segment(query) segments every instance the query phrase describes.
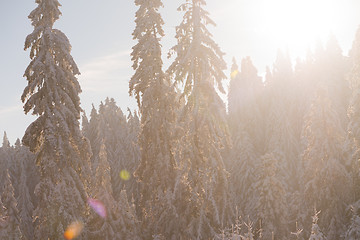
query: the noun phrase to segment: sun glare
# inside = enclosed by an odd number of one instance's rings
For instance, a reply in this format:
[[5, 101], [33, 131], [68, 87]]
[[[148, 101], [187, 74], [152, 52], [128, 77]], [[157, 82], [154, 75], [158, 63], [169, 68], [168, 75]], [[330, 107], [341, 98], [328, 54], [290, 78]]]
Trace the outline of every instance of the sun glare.
[[300, 56], [304, 56], [308, 48], [312, 46], [319, 40], [323, 42], [326, 41], [330, 34], [335, 32], [338, 22], [338, 17], [341, 7], [340, 1], [324, 0], [264, 0], [259, 4], [260, 14], [257, 30], [265, 36], [280, 48], [285, 48], [289, 50], [292, 55]]

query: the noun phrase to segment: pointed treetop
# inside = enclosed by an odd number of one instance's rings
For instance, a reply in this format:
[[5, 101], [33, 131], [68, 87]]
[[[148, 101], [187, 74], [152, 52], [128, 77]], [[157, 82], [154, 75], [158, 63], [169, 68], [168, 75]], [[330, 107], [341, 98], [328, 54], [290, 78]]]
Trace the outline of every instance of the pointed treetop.
[[239, 71], [238, 66], [236, 62], [235, 56], [234, 58], [233, 56], [232, 62], [231, 73], [230, 77], [232, 78], [230, 79], [233, 79], [237, 77]]
[[236, 59], [234, 56], [232, 59], [232, 63], [231, 72], [236, 71], [234, 70], [238, 70], [238, 66], [236, 60]]
[[19, 138], [17, 138], [15, 143], [15, 147], [18, 148], [22, 147], [21, 146], [21, 142]]
[[251, 59], [248, 55], [246, 58], [242, 59], [241, 66], [241, 73], [246, 75], [247, 76], [257, 76], [257, 70], [253, 64]]
[[59, 7], [62, 5], [57, 1], [59, 0], [38, 0], [34, 1], [38, 4], [38, 7], [33, 10], [28, 17], [32, 21], [32, 25], [35, 27], [48, 27], [52, 28], [53, 25], [56, 20], [58, 20], [61, 14]]
[[94, 108], [94, 104], [92, 104], [92, 107], [90, 115], [91, 119], [95, 118], [97, 115], [97, 111], [95, 107]]
[[271, 81], [272, 83], [272, 77], [273, 79], [272, 73], [269, 66], [266, 66], [266, 70], [265, 79], [266, 84], [270, 83]]
[[182, 84], [184, 88], [183, 96], [189, 97], [196, 85], [205, 84], [216, 85], [219, 91], [223, 93], [225, 92], [222, 85], [222, 81], [227, 77], [223, 72], [227, 65], [223, 59], [223, 53], [217, 43], [212, 39], [212, 35], [207, 28], [208, 24], [216, 26], [209, 16], [209, 13], [202, 8], [206, 4], [204, 0], [187, 0], [186, 3], [181, 5], [177, 10], [185, 11], [182, 23], [176, 28], [176, 32], [177, 44], [170, 51], [168, 57], [171, 57], [171, 55], [176, 54], [176, 58], [169, 68], [168, 71], [169, 75], [176, 76], [175, 81]]
[[326, 46], [326, 51], [332, 55], [333, 56], [340, 56], [342, 55], [342, 51], [338, 41], [336, 37], [332, 32], [329, 36]]
[[136, 17], [135, 21], [136, 25], [135, 29], [132, 34], [133, 35], [133, 39], [138, 41], [136, 45], [133, 48], [131, 55], [133, 63], [132, 67], [135, 71], [129, 83], [129, 94], [130, 96], [134, 95], [137, 101], [138, 106], [141, 107], [141, 98], [144, 93], [154, 82], [163, 81], [164, 78], [162, 68], [163, 63], [161, 57], [161, 48], [160, 39], [165, 35], [162, 27], [164, 23], [158, 9], [163, 6], [161, 0], [135, 0], [135, 3], [139, 8], [136, 13]]
[[5, 148], [9, 148], [10, 147], [10, 143], [8, 139], [6, 131], [4, 131], [3, 140], [2, 147]]

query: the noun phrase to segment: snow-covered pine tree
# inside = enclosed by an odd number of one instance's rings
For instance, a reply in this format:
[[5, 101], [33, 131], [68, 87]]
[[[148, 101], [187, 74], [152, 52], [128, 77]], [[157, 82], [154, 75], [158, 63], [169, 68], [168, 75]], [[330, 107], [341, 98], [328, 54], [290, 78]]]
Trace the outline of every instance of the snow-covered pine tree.
[[292, 117], [294, 109], [294, 95], [293, 74], [292, 65], [288, 54], [283, 54], [279, 49], [274, 65], [271, 77], [271, 81], [267, 83], [266, 93], [264, 102], [268, 102], [268, 110], [266, 118], [266, 125], [265, 127], [266, 133], [265, 137], [267, 141], [265, 144], [265, 152], [269, 153], [273, 152], [280, 157], [278, 160], [280, 175], [282, 175], [286, 183], [286, 191], [293, 189], [297, 184], [297, 179], [298, 167], [297, 169], [299, 148], [298, 147], [300, 138], [297, 138], [294, 133], [294, 128], [291, 117]]
[[[267, 68], [266, 81], [263, 102], [263, 110], [265, 122], [265, 137], [264, 149], [265, 154], [273, 154], [277, 160], [278, 178], [282, 183], [286, 196], [286, 202], [294, 201], [291, 197], [299, 195], [294, 192], [299, 191], [298, 178], [298, 174], [301, 174], [301, 168], [299, 168], [300, 137], [299, 132], [295, 127], [300, 127], [294, 123], [298, 120], [296, 119], [297, 113], [296, 98], [297, 94], [295, 88], [294, 75], [290, 58], [288, 54], [284, 54], [279, 50], [271, 73]], [[285, 229], [288, 229], [295, 224], [297, 219], [288, 219], [287, 226], [281, 226]], [[286, 212], [290, 215], [294, 209], [287, 209]]]
[[279, 173], [279, 169], [278, 165], [279, 157], [272, 153], [261, 156], [261, 165], [258, 169], [257, 175], [259, 176], [255, 184], [255, 188], [259, 196], [254, 210], [256, 215], [257, 228], [261, 228], [264, 239], [272, 239], [273, 235], [277, 239], [286, 239], [287, 234], [289, 233], [287, 225], [288, 225], [288, 208], [286, 200], [286, 189]]
[[215, 25], [208, 13], [203, 7], [207, 3], [203, 0], [187, 0], [178, 9], [184, 12], [183, 21], [176, 29], [177, 45], [172, 48], [170, 54], [176, 54], [176, 58], [169, 68], [168, 73], [175, 77], [175, 82], [184, 87], [183, 96], [186, 102], [181, 114], [180, 120], [183, 124], [185, 132], [181, 141], [183, 143], [182, 161], [185, 167], [186, 175], [192, 191], [188, 207], [193, 207], [192, 215], [188, 219], [188, 233], [192, 239], [210, 239], [230, 217], [227, 213], [229, 209], [228, 174], [225, 169], [220, 150], [225, 144], [228, 134], [228, 130], [225, 118], [226, 114], [224, 103], [219, 96], [216, 89], [223, 93], [222, 80], [226, 78], [223, 71], [226, 67], [223, 57], [223, 53], [213, 39], [207, 28], [208, 24]]
[[[103, 137], [100, 130], [100, 121], [99, 116], [96, 109], [95, 109], [94, 105], [92, 105], [92, 109], [90, 115], [90, 120], [83, 128], [83, 132], [85, 137], [89, 140], [92, 152], [91, 162], [92, 172], [92, 176], [95, 176], [96, 170], [98, 168], [99, 162], [99, 155], [100, 149], [102, 142]], [[96, 178], [91, 180], [96, 181]]]
[[228, 97], [229, 121], [230, 119], [229, 126], [232, 131], [236, 131], [236, 127], [242, 124], [242, 125], [246, 126], [246, 129], [252, 140], [252, 142], [256, 147], [257, 151], [261, 153], [263, 150], [262, 141], [264, 137], [263, 135], [264, 129], [261, 127], [264, 125], [261, 121], [264, 116], [261, 116], [262, 109], [261, 108], [261, 101], [263, 86], [261, 79], [258, 75], [257, 71], [252, 62], [250, 57], [247, 57], [241, 60], [241, 70], [237, 69], [235, 59], [233, 63]]
[[302, 156], [304, 162], [305, 172], [303, 179], [305, 205], [308, 207], [308, 216], [310, 216], [311, 208], [315, 207], [322, 210], [323, 221], [321, 227], [326, 231], [328, 239], [339, 239], [341, 233], [344, 232], [344, 215], [345, 209], [349, 201], [351, 181], [350, 176], [345, 167], [342, 151], [344, 137], [345, 133], [341, 127], [338, 115], [332, 107], [325, 88], [320, 87], [318, 91], [317, 97], [314, 101], [305, 119], [303, 137], [307, 145]]
[[29, 159], [24, 158], [26, 159], [20, 159], [19, 165], [20, 171], [19, 181], [19, 185], [18, 187], [19, 191], [17, 200], [19, 213], [19, 217], [21, 221], [20, 223], [20, 227], [21, 231], [25, 237], [25, 238], [29, 240], [34, 239], [34, 230], [33, 219], [32, 219], [34, 208], [27, 183], [28, 181], [28, 175], [25, 161]]
[[230, 175], [231, 184], [231, 188], [233, 192], [233, 196], [232, 196], [234, 204], [237, 206], [243, 216], [249, 216], [251, 220], [255, 220], [255, 212], [254, 208], [258, 198], [257, 192], [255, 186], [257, 179], [256, 170], [260, 165], [259, 157], [252, 143], [249, 135], [243, 126], [239, 126], [237, 131], [233, 135], [233, 147], [230, 154], [226, 160], [227, 169], [229, 169]]
[[3, 139], [2, 146], [4, 148], [10, 148], [10, 143], [8, 139], [6, 131], [4, 131]]
[[[34, 193], [35, 186], [39, 183], [39, 170], [36, 165], [36, 161], [35, 156], [32, 152], [29, 151], [28, 147], [22, 146], [20, 139], [17, 139], [15, 143], [13, 160], [15, 164], [14, 165], [17, 175], [14, 177], [17, 179], [16, 182], [12, 178], [12, 182], [19, 185], [15, 188], [15, 196], [18, 200], [20, 206], [19, 199], [23, 193], [20, 189], [19, 191], [21, 179], [21, 173], [23, 167], [24, 169], [26, 179], [25, 183], [28, 190], [25, 194], [29, 194], [31, 203], [36, 209], [37, 203], [37, 199]], [[20, 207], [18, 211], [21, 211]]]
[[233, 64], [228, 98], [229, 104], [229, 126], [231, 134], [233, 146], [230, 154], [226, 159], [226, 163], [230, 173], [231, 185], [235, 192], [235, 196], [234, 202], [241, 211], [244, 216], [250, 216], [250, 219], [254, 219], [255, 215], [254, 206], [257, 200], [254, 183], [256, 183], [255, 170], [260, 166], [259, 159], [259, 155], [262, 151], [262, 142], [263, 136], [260, 108], [259, 103], [259, 99], [262, 87], [261, 79], [257, 74], [257, 70], [253, 65], [250, 58], [248, 57], [242, 60], [241, 69], [240, 73], [235, 62]]
[[0, 148], [0, 198], [3, 192], [3, 184], [5, 181], [7, 171], [9, 168], [9, 164], [12, 160], [12, 153], [11, 149], [10, 144], [7, 137], [6, 132], [4, 132], [3, 141], [3, 143], [1, 147]]
[[[131, 112], [129, 108], [128, 107], [127, 124], [127, 133], [125, 138], [125, 142], [127, 143], [125, 146], [125, 154], [126, 158], [131, 159], [132, 159], [132, 163], [127, 166], [125, 166], [129, 171], [134, 172], [135, 172], [139, 165], [140, 164], [141, 154], [139, 142], [139, 137], [141, 130], [141, 122], [139, 118], [138, 113], [137, 111]], [[131, 194], [136, 194], [133, 192], [131, 192]]]
[[22, 239], [23, 235], [20, 229], [20, 222], [21, 222], [18, 209], [18, 204], [16, 199], [14, 195], [14, 189], [12, 183], [10, 179], [10, 175], [8, 171], [6, 171], [5, 182], [3, 183], [4, 185], [4, 190], [2, 195], [1, 198], [3, 205], [5, 208], [5, 228], [8, 235], [3, 239], [15, 240]]
[[[59, 239], [63, 237], [57, 234], [60, 225], [65, 229], [72, 221], [84, 219], [87, 205], [86, 183], [90, 173], [89, 163], [90, 149], [86, 140], [80, 132], [79, 123], [81, 109], [79, 95], [81, 89], [76, 77], [80, 73], [70, 53], [71, 46], [66, 35], [59, 30], [53, 28], [54, 22], [62, 15], [59, 9], [60, 3], [56, 0], [35, 0], [38, 6], [30, 13], [29, 17], [34, 28], [33, 32], [26, 37], [25, 50], [30, 48], [30, 57], [31, 61], [24, 74], [28, 82], [21, 97], [24, 104], [24, 110], [26, 114], [30, 112], [38, 117], [27, 129], [22, 140], [24, 144], [29, 147], [31, 151], [37, 154], [37, 163], [40, 168], [40, 182], [36, 187], [35, 192], [39, 199], [39, 204], [34, 212], [36, 229], [35, 234], [35, 239]], [[86, 236], [86, 231], [83, 231], [81, 238]]]
[[[82, 133], [86, 138], [85, 134], [87, 131], [89, 123], [88, 116], [87, 118], [86, 113], [84, 110], [81, 118], [81, 129]], [[94, 106], [93, 107], [94, 109]]]
[[119, 195], [118, 207], [119, 215], [121, 216], [118, 221], [117, 225], [120, 232], [122, 234], [120, 239], [129, 239], [140, 240], [142, 235], [142, 229], [139, 229], [140, 224], [139, 223], [136, 216], [134, 203], [130, 204], [129, 203], [127, 195], [126, 190], [122, 189]]
[[352, 63], [352, 68], [350, 74], [349, 83], [352, 93], [348, 110], [349, 123], [347, 128], [348, 132], [347, 138], [348, 142], [348, 146], [345, 147], [349, 153], [347, 165], [352, 169], [352, 173], [354, 192], [354, 201], [358, 201], [360, 198], [360, 190], [359, 186], [360, 180], [359, 164], [360, 156], [360, 27], [359, 27], [356, 34], [350, 54], [350, 58]]
[[[134, 189], [135, 181], [132, 177], [127, 181], [123, 181], [120, 176], [120, 171], [125, 170], [132, 174], [135, 169], [137, 159], [129, 158], [126, 154], [125, 148], [132, 143], [127, 142], [128, 125], [126, 119], [126, 117], [121, 109], [117, 105], [113, 98], [106, 98], [105, 103], [101, 102], [98, 113], [99, 117], [99, 130], [105, 143], [107, 154], [107, 158], [111, 167], [110, 171], [111, 175], [111, 183], [115, 200], [119, 200], [120, 191], [125, 188], [129, 192], [137, 192], [136, 187]], [[93, 145], [96, 145], [94, 141]], [[99, 151], [99, 145], [97, 148]], [[97, 140], [94, 139], [90, 141]]]
[[236, 61], [235, 57], [233, 57], [232, 62], [230, 78], [230, 84], [228, 96], [228, 112], [230, 113], [228, 114], [237, 112], [238, 106], [240, 103], [237, 95], [237, 91], [239, 91], [240, 86], [240, 80], [239, 67]]
[[322, 232], [317, 222], [318, 222], [319, 218], [318, 216], [320, 212], [321, 211], [317, 212], [316, 211], [315, 209], [315, 213], [312, 217], [313, 220], [312, 221], [311, 233], [309, 239], [310, 240], [325, 240], [327, 239]]
[[1, 200], [1, 196], [0, 198], [0, 239], [6, 239], [7, 235], [8, 236], [6, 221], [5, 210], [6, 210]]
[[130, 95], [135, 95], [138, 103], [139, 110], [141, 117], [141, 130], [139, 138], [139, 143], [141, 151], [141, 160], [135, 174], [139, 182], [141, 195], [140, 202], [142, 219], [144, 224], [146, 239], [154, 235], [162, 236], [168, 239], [180, 239], [183, 231], [178, 231], [179, 223], [177, 216], [181, 214], [174, 204], [173, 194], [178, 173], [174, 154], [174, 150], [177, 144], [174, 139], [175, 121], [176, 95], [175, 90], [169, 79], [162, 70], [163, 64], [161, 57], [161, 46], [160, 41], [164, 34], [162, 27], [164, 23], [159, 11], [163, 5], [161, 0], [135, 0], [135, 5], [139, 7], [136, 13], [136, 27], [133, 33], [133, 37], [137, 42], [131, 54], [134, 63], [132, 68], [136, 71], [130, 81], [129, 88]]
[[136, 170], [140, 164], [141, 158], [141, 154], [139, 141], [139, 137], [141, 130], [141, 122], [138, 115], [137, 111], [130, 112], [132, 111], [128, 108], [126, 135], [124, 139], [124, 145], [123, 150], [125, 155], [125, 159], [131, 159], [131, 161], [126, 162], [122, 169], [127, 171], [132, 174], [130, 179], [126, 181], [126, 191], [129, 197], [133, 198], [137, 207], [140, 207], [139, 203], [140, 199], [140, 190], [139, 183], [134, 176]]
[[324, 55], [324, 68], [320, 69], [323, 83], [328, 87], [329, 94], [332, 100], [334, 109], [337, 113], [342, 127], [346, 129], [348, 121], [347, 111], [351, 94], [346, 76], [350, 70], [348, 62], [346, 57], [342, 55], [342, 50], [337, 39], [336, 39], [335, 35], [331, 34], [326, 44]]
[[349, 123], [347, 129], [347, 141], [344, 149], [348, 152], [347, 163], [352, 175], [352, 190], [353, 202], [350, 206], [352, 215], [351, 219], [348, 225], [345, 237], [346, 240], [351, 240], [360, 238], [360, 190], [359, 186], [360, 178], [359, 164], [360, 156], [360, 126], [359, 124], [360, 118], [360, 47], [360, 26], [356, 33], [356, 35], [350, 52], [351, 70], [349, 77], [349, 85], [352, 93], [348, 110]]
[[[106, 217], [102, 218], [94, 212], [90, 216], [89, 221], [87, 225], [89, 229], [89, 239], [102, 239], [106, 240], [119, 239], [136, 239], [136, 234], [132, 234], [137, 232], [137, 223], [132, 220], [137, 217], [131, 214], [132, 209], [127, 209], [123, 211], [119, 209], [129, 207], [128, 204], [121, 205], [114, 199], [111, 186], [110, 166], [107, 160], [105, 145], [101, 143], [100, 150], [97, 156], [98, 160], [98, 164], [95, 173], [95, 186], [93, 186], [93, 193], [91, 197], [100, 201], [106, 207]], [[126, 212], [128, 214], [121, 215], [119, 214]], [[121, 222], [124, 222], [126, 226], [121, 225]]]
[[351, 205], [350, 208], [351, 214], [351, 218], [346, 231], [345, 236], [345, 240], [353, 240], [360, 239], [360, 201], [357, 201], [357, 202]]

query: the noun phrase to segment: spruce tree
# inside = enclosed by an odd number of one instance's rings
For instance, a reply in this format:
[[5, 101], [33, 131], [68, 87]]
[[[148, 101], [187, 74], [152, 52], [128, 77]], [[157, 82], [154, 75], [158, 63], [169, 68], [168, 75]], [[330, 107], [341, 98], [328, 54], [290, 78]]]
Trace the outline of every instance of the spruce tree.
[[204, 0], [187, 0], [178, 9], [184, 12], [182, 23], [176, 29], [177, 45], [173, 47], [170, 53], [176, 54], [176, 58], [169, 68], [168, 73], [175, 77], [175, 82], [184, 87], [182, 96], [185, 100], [185, 105], [182, 109], [180, 119], [184, 128], [182, 151], [181, 157], [192, 193], [188, 207], [193, 208], [192, 214], [189, 218], [189, 227], [187, 231], [193, 239], [205, 239], [213, 237], [222, 224], [226, 224], [226, 218], [230, 217], [227, 213], [229, 201], [228, 194], [228, 174], [225, 169], [220, 150], [226, 143], [228, 131], [225, 116], [225, 105], [216, 91], [224, 92], [221, 81], [226, 78], [223, 71], [226, 67], [221, 50], [215, 42], [207, 28], [208, 24], [215, 25], [208, 12], [202, 7], [206, 4]]
[[324, 55], [324, 68], [320, 70], [322, 74], [322, 79], [323, 83], [327, 86], [329, 93], [333, 101], [333, 106], [339, 117], [340, 122], [342, 127], [346, 129], [348, 120], [347, 115], [347, 111], [349, 104], [349, 100], [351, 96], [351, 90], [350, 92], [348, 81], [346, 80], [346, 76], [349, 70], [348, 62], [345, 56], [343, 56], [339, 43], [335, 36], [331, 34], [326, 44]]
[[177, 214], [181, 214], [174, 204], [174, 200], [173, 195], [178, 172], [174, 154], [175, 144], [174, 134], [175, 124], [175, 102], [177, 97], [173, 87], [168, 78], [164, 73], [162, 69], [163, 63], [161, 57], [161, 46], [160, 41], [164, 34], [162, 27], [164, 23], [158, 9], [164, 6], [160, 0], [135, 0], [135, 5], [139, 7], [136, 13], [136, 27], [133, 33], [133, 37], [137, 42], [131, 54], [134, 63], [133, 68], [135, 72], [129, 84], [129, 93], [135, 96], [137, 100], [141, 119], [141, 129], [139, 137], [139, 143], [141, 151], [141, 158], [140, 163], [135, 173], [140, 185], [140, 203], [143, 219], [145, 225], [147, 238], [156, 235], [161, 235], [167, 239], [179, 239], [181, 232], [176, 230], [179, 223], [176, 218]]
[[10, 176], [8, 171], [6, 171], [5, 182], [3, 183], [4, 185], [4, 191], [1, 197], [2, 202], [5, 209], [4, 216], [5, 214], [5, 227], [7, 235], [6, 234], [6, 239], [13, 240], [17, 240], [23, 238], [23, 234], [21, 232], [20, 228], [20, 224], [21, 220], [19, 214], [17, 201], [14, 195], [14, 189], [12, 183], [10, 179]]
[[100, 121], [99, 116], [96, 109], [95, 108], [93, 104], [90, 116], [90, 120], [87, 125], [82, 125], [84, 126], [83, 128], [84, 136], [89, 140], [92, 152], [91, 161], [92, 172], [92, 176], [95, 176], [96, 170], [99, 164], [99, 159], [98, 159], [103, 137], [100, 130]]
[[259, 196], [254, 210], [256, 214], [257, 227], [262, 229], [264, 239], [272, 239], [272, 235], [277, 239], [285, 239], [288, 232], [287, 223], [288, 225], [288, 214], [287, 210], [288, 208], [286, 200], [286, 189], [279, 173], [279, 167], [278, 165], [279, 157], [273, 153], [267, 154], [261, 157], [261, 165], [256, 174], [260, 178], [256, 180], [255, 188]]
[[352, 48], [350, 52], [350, 57], [352, 65], [349, 81], [352, 93], [348, 110], [349, 123], [347, 129], [348, 130], [347, 141], [348, 145], [344, 148], [348, 150], [348, 158], [347, 165], [352, 169], [352, 173], [354, 189], [354, 201], [358, 201], [360, 198], [360, 190], [359, 186], [360, 178], [359, 170], [360, 150], [360, 75], [359, 77], [360, 71], [360, 27], [356, 34], [356, 36]]
[[229, 104], [229, 126], [231, 134], [233, 146], [227, 159], [226, 163], [231, 175], [231, 184], [235, 192], [234, 201], [238, 208], [242, 210], [241, 213], [245, 216], [250, 216], [250, 219], [254, 219], [255, 215], [254, 206], [257, 200], [256, 192], [254, 186], [256, 182], [255, 171], [260, 166], [259, 159], [259, 155], [262, 151], [263, 128], [263, 124], [261, 120], [260, 95], [262, 90], [261, 78], [257, 74], [257, 70], [253, 65], [250, 58], [248, 57], [242, 60], [240, 73], [235, 62], [233, 63], [230, 86], [228, 98]]
[[292, 190], [297, 185], [296, 178], [298, 171], [297, 165], [299, 161], [298, 160], [299, 149], [298, 147], [300, 139], [295, 136], [294, 126], [292, 124], [292, 119], [294, 108], [294, 86], [292, 65], [288, 54], [283, 54], [279, 49], [277, 56], [271, 75], [271, 81], [267, 83], [265, 101], [269, 103], [266, 118], [265, 136], [266, 140], [265, 147], [265, 153], [271, 153], [271, 152], [280, 157], [278, 162], [280, 169], [280, 173], [283, 177], [288, 191]]
[[349, 78], [349, 85], [352, 93], [348, 110], [349, 123], [347, 129], [347, 140], [345, 147], [348, 153], [347, 160], [347, 166], [351, 169], [352, 179], [353, 202], [350, 206], [352, 215], [350, 222], [348, 226], [345, 239], [356, 239], [360, 237], [360, 218], [359, 214], [360, 198], [360, 190], [359, 186], [360, 178], [359, 171], [360, 149], [360, 127], [359, 123], [360, 119], [360, 79], [359, 75], [360, 71], [360, 26], [356, 33], [350, 53], [351, 65], [351, 70]]
[[[83, 219], [86, 209], [86, 182], [89, 175], [89, 161], [90, 149], [85, 139], [80, 132], [79, 123], [81, 109], [79, 95], [81, 89], [76, 77], [80, 73], [76, 64], [70, 54], [71, 46], [66, 35], [59, 30], [53, 28], [54, 22], [62, 15], [59, 9], [60, 3], [56, 0], [35, 0], [38, 6], [30, 13], [29, 17], [34, 28], [33, 32], [26, 37], [25, 50], [30, 48], [30, 57], [31, 61], [24, 74], [28, 82], [21, 97], [24, 104], [24, 110], [26, 114], [30, 112], [38, 117], [27, 129], [22, 140], [37, 156], [37, 163], [40, 168], [40, 181], [34, 190], [39, 200], [39, 204], [34, 212], [36, 229], [35, 234], [35, 239], [58, 239], [62, 238], [57, 231], [61, 225], [65, 229], [72, 221]], [[86, 236], [86, 230], [82, 236]]]
[[21, 219], [20, 228], [26, 239], [34, 239], [34, 228], [32, 219], [34, 208], [32, 201], [27, 183], [29, 178], [28, 179], [25, 162], [28, 159], [21, 159], [20, 164], [20, 171], [19, 190], [19, 194], [17, 200], [18, 203], [19, 217]]
[[10, 148], [10, 143], [8, 139], [6, 131], [4, 131], [3, 139], [2, 146], [4, 148]]
[[[15, 197], [19, 200], [22, 194], [29, 194], [30, 200], [35, 209], [37, 205], [37, 199], [34, 193], [35, 186], [39, 183], [39, 170], [37, 165], [36, 167], [36, 162], [35, 155], [29, 151], [28, 147], [22, 145], [19, 138], [17, 139], [15, 144], [14, 151], [14, 164], [16, 175], [11, 181], [19, 185], [15, 188]], [[21, 191], [20, 187], [27, 188], [27, 193]], [[24, 171], [25, 179], [22, 179], [22, 171]], [[21, 181], [24, 181], [25, 186], [21, 186]], [[27, 202], [27, 195], [25, 198]], [[20, 212], [22, 210], [19, 208]], [[20, 207], [20, 201], [19, 204]]]
[[321, 227], [326, 231], [328, 239], [338, 239], [344, 230], [344, 213], [346, 204], [349, 204], [350, 189], [351, 183], [350, 176], [345, 167], [342, 151], [344, 136], [337, 113], [334, 110], [328, 97], [326, 88], [319, 88], [317, 97], [314, 101], [305, 119], [305, 124], [303, 133], [306, 144], [305, 150], [302, 156], [305, 168], [304, 181], [302, 182], [305, 202], [309, 212], [314, 206], [322, 211], [323, 219], [323, 223]]
[[[104, 239], [108, 240], [115, 239], [136, 239], [137, 230], [137, 222], [135, 221], [136, 217], [128, 205], [129, 204], [123, 204], [121, 205], [114, 199], [111, 186], [110, 167], [107, 159], [105, 145], [101, 144], [98, 156], [99, 161], [95, 173], [95, 184], [92, 197], [93, 198], [100, 201], [106, 207], [106, 216], [103, 218], [94, 212], [91, 215], [88, 223], [89, 233], [89, 239]], [[120, 208], [128, 208], [125, 210], [120, 212]], [[126, 227], [120, 223], [125, 222]], [[121, 215], [119, 214], [126, 212], [126, 214]]]
[[312, 222], [311, 233], [309, 239], [310, 240], [326, 240], [326, 238], [322, 232], [317, 222], [318, 222], [319, 217], [318, 216], [320, 212], [321, 211], [317, 212], [316, 211], [315, 209], [315, 213], [313, 217], [311, 218], [313, 219]]
[[0, 148], [0, 196], [2, 195], [3, 191], [3, 184], [5, 181], [5, 180], [9, 166], [12, 161], [12, 152], [5, 132], [4, 131], [3, 143], [1, 147]]
[[360, 201], [357, 201], [355, 204], [351, 205], [351, 219], [347, 227], [347, 229], [345, 235], [345, 240], [352, 240], [359, 239], [360, 237], [360, 214], [359, 209], [360, 205]]
[[[127, 142], [128, 125], [126, 119], [126, 117], [121, 109], [117, 105], [113, 98], [107, 98], [104, 103], [102, 102], [99, 107], [98, 120], [96, 120], [95, 114], [93, 115], [95, 118], [89, 121], [94, 121], [93, 131], [96, 131], [95, 126], [96, 121], [99, 121], [99, 130], [100, 135], [96, 138], [91, 138], [92, 144], [94, 147], [95, 154], [99, 152], [99, 147], [98, 142], [103, 138], [105, 146], [106, 146], [107, 158], [111, 167], [110, 174], [111, 172], [111, 183], [115, 200], [119, 200], [120, 191], [125, 188], [129, 192], [137, 192], [133, 187], [135, 180], [132, 178], [127, 181], [123, 181], [120, 176], [120, 172], [123, 170], [133, 173], [136, 163], [136, 159], [126, 157], [125, 148], [132, 143]], [[129, 164], [132, 168], [128, 169]]]

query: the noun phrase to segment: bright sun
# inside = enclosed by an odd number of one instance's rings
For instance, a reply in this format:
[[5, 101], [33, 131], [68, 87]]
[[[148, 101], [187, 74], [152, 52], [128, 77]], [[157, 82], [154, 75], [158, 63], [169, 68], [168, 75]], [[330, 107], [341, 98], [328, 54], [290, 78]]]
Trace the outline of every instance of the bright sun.
[[263, 0], [259, 6], [260, 11], [259, 16], [258, 29], [264, 36], [268, 36], [273, 42], [273, 44], [277, 44], [279, 48], [285, 48], [289, 50], [293, 56], [304, 56], [308, 48], [318, 41], [325, 42], [329, 36], [330, 33], [334, 33], [339, 23], [337, 14], [340, 12], [341, 6], [340, 1], [324, 0]]

